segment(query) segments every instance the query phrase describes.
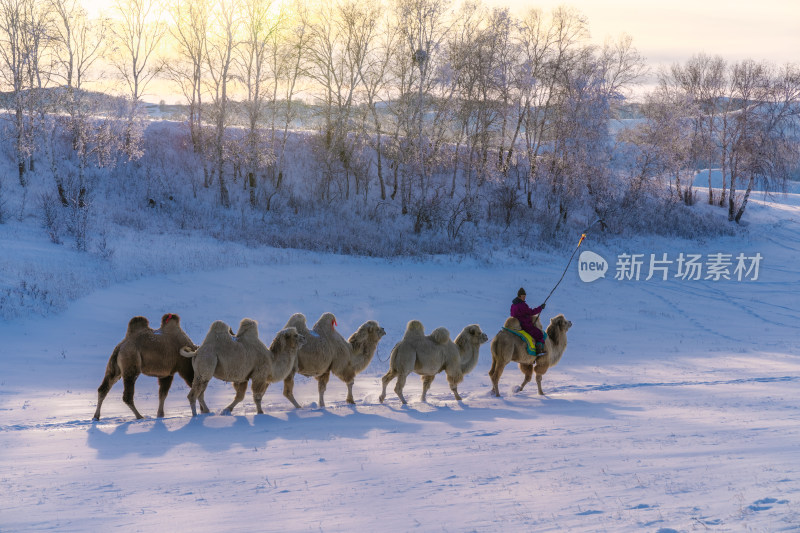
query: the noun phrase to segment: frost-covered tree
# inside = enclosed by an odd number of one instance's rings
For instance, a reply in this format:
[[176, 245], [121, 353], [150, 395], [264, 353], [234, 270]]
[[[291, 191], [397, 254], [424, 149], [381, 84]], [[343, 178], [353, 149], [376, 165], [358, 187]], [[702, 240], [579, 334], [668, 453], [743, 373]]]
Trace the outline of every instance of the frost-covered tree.
[[21, 186], [26, 186], [26, 160], [33, 152], [31, 125], [27, 114], [30, 108], [28, 104], [33, 88], [29, 73], [37, 67], [33, 64], [37, 52], [33, 47], [34, 43], [38, 43], [43, 29], [38, 27], [37, 10], [33, 0], [0, 0], [0, 75], [9, 93], [8, 115], [12, 130], [14, 159], [18, 170], [18, 178]]
[[243, 164], [247, 175], [246, 186], [249, 190], [250, 205], [256, 206], [257, 171], [273, 160], [272, 146], [266, 144], [267, 137], [264, 128], [270, 99], [274, 97], [274, 90], [270, 90], [269, 83], [276, 81], [270, 76], [269, 63], [273, 32], [277, 32], [278, 19], [273, 12], [273, 0], [244, 0], [243, 9], [243, 38], [237, 54], [236, 68], [246, 91], [246, 96], [243, 105], [247, 123], [247, 133], [244, 140], [244, 157]]
[[210, 21], [210, 0], [175, 0], [168, 6], [171, 19], [169, 31], [175, 49], [176, 57], [164, 64], [164, 72], [169, 80], [173, 81], [179, 88], [188, 103], [188, 124], [193, 148], [196, 153], [201, 152], [203, 145], [203, 84], [205, 68], [205, 57], [206, 43]]
[[235, 75], [234, 68], [234, 60], [237, 49], [241, 42], [241, 0], [218, 0], [213, 11], [213, 22], [210, 33], [205, 43], [204, 57], [207, 69], [213, 105], [214, 122], [213, 155], [214, 173], [219, 185], [219, 203], [224, 207], [230, 207], [230, 196], [224, 172], [225, 161], [225, 134], [229, 119], [230, 105], [230, 94]]
[[163, 65], [157, 55], [167, 30], [166, 25], [162, 20], [163, 6], [160, 0], [116, 0], [114, 4], [114, 17], [110, 30], [114, 53], [109, 57], [127, 86], [130, 98], [130, 107], [124, 139], [124, 148], [129, 157], [137, 158], [141, 155], [140, 150], [141, 130], [143, 126], [140, 122], [140, 101], [149, 84], [160, 72]]
[[63, 193], [65, 183], [58, 166], [59, 153], [56, 147], [58, 129], [53, 128], [49, 144], [51, 167], [62, 202], [69, 201], [81, 207], [86, 207], [87, 188], [86, 173], [88, 166], [95, 164], [101, 166], [109, 164], [111, 154], [118, 145], [119, 136], [114, 128], [115, 117], [109, 114], [99, 117], [94, 112], [95, 103], [83, 89], [91, 70], [102, 56], [106, 43], [108, 23], [103, 19], [90, 20], [78, 0], [50, 0], [57, 19], [54, 26], [56, 63], [54, 75], [64, 81], [64, 90], [59, 103], [67, 111], [60, 121], [77, 162], [77, 191], [74, 198], [67, 198]]

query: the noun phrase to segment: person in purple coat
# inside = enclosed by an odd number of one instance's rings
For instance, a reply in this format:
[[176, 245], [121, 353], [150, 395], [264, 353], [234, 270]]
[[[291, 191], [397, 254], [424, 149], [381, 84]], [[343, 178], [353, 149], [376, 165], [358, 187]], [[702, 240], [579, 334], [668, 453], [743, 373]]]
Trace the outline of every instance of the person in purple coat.
[[544, 303], [538, 307], [531, 309], [525, 301], [526, 295], [524, 288], [520, 288], [516, 297], [512, 302], [510, 313], [512, 317], [517, 318], [523, 330], [532, 336], [535, 342], [535, 348], [537, 356], [545, 354], [544, 336], [542, 330], [536, 327], [533, 322], [534, 316], [539, 315], [545, 307]]

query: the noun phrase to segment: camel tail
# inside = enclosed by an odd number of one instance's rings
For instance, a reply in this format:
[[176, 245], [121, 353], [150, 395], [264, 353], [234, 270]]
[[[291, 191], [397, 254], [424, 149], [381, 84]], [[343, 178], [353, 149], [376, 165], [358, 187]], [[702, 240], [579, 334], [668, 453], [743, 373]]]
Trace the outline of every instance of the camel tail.
[[118, 358], [120, 350], [121, 343], [114, 348], [111, 356], [108, 361], [106, 371], [106, 375], [117, 375], [119, 372], [118, 362]]
[[195, 357], [197, 353], [197, 351], [195, 348], [194, 350], [187, 346], [183, 346], [179, 351], [180, 355], [184, 357], [191, 358]]

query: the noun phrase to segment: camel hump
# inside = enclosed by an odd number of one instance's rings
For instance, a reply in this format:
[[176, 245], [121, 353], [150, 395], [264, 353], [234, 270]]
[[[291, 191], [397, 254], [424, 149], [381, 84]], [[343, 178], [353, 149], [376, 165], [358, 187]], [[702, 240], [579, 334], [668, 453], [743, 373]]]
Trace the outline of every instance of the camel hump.
[[434, 329], [430, 335], [431, 340], [438, 344], [443, 344], [447, 343], [450, 339], [450, 334], [448, 329], [444, 327], [440, 327], [435, 329]]
[[136, 316], [131, 318], [128, 324], [127, 331], [126, 335], [130, 335], [142, 330], [149, 328], [149, 322], [147, 318], [143, 316]]
[[239, 328], [236, 334], [237, 337], [240, 337], [248, 333], [258, 336], [258, 323], [256, 320], [248, 318], [243, 318], [240, 322]]
[[513, 317], [508, 317], [505, 322], [503, 327], [507, 328], [512, 329], [520, 330], [521, 328], [520, 324], [517, 318]]
[[291, 316], [287, 322], [285, 327], [294, 327], [300, 329], [307, 329], [307, 321], [305, 316], [301, 313], [296, 313]]
[[422, 323], [418, 320], [412, 320], [408, 322], [405, 334], [405, 336], [412, 335], [424, 335], [424, 327]]
[[320, 317], [314, 325], [312, 329], [318, 332], [329, 333], [333, 331], [337, 323], [335, 315], [331, 312], [324, 312]]

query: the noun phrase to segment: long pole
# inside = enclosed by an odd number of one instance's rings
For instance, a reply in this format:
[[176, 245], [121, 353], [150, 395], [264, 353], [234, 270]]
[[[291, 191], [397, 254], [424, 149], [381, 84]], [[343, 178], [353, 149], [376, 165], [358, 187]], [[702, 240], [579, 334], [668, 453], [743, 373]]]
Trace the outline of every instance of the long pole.
[[560, 284], [564, 277], [574, 257], [586, 236], [589, 230], [599, 222], [603, 223], [602, 220], [598, 218], [583, 231], [580, 239], [567, 264], [560, 278], [556, 284], [545, 299], [543, 303], [546, 303], [555, 290]]

